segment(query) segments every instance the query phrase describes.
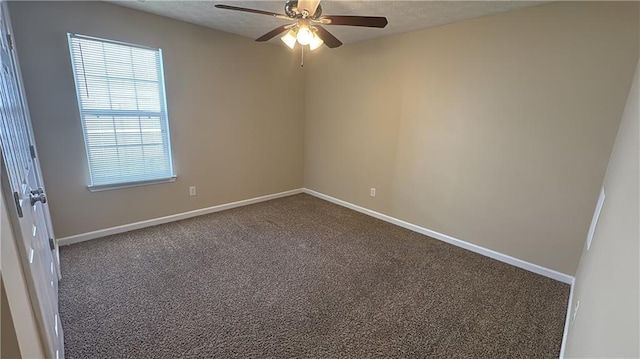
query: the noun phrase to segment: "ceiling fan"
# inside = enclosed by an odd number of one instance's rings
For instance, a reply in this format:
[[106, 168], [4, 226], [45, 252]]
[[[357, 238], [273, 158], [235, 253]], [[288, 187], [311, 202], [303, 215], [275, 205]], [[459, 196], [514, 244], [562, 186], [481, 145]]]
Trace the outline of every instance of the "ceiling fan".
[[323, 44], [330, 48], [340, 47], [343, 43], [321, 25], [336, 25], [383, 28], [389, 23], [385, 17], [369, 16], [329, 15], [322, 15], [322, 8], [319, 0], [287, 0], [284, 9], [286, 14], [280, 14], [259, 10], [220, 4], [215, 4], [216, 8], [266, 15], [285, 20], [295, 21], [291, 24], [280, 26], [255, 40], [261, 42], [267, 41], [286, 31], [288, 32], [280, 38], [286, 45], [292, 49], [298, 44], [304, 46], [308, 45], [310, 50], [315, 50]]

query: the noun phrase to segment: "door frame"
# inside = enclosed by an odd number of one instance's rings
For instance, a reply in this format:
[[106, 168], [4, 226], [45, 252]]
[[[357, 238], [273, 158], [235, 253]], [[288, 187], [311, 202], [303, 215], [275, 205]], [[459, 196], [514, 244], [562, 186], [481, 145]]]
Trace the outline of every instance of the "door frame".
[[[41, 283], [37, 282], [35, 272], [30, 263], [23, 224], [22, 214], [25, 208], [14, 197], [14, 189], [4, 157], [0, 155], [0, 182], [3, 204], [3, 221], [9, 224], [10, 231], [6, 231], [2, 239], [2, 245], [8, 252], [7, 257], [13, 265], [9, 266], [11, 271], [2, 273], [3, 278], [15, 279], [14, 292], [7, 288], [7, 297], [14, 297], [10, 310], [23, 317], [13, 316], [19, 320], [31, 321], [31, 326], [37, 330], [15, 332], [19, 343], [30, 343], [36, 346], [36, 338], [44, 352], [44, 356], [58, 358], [58, 354], [64, 356], [63, 335], [58, 308], [58, 295], [55, 291], [54, 324], [55, 328], [51, 328], [47, 310], [49, 295], [41, 296]], [[16, 97], [17, 105], [21, 107], [22, 116], [17, 117], [25, 134], [23, 146], [28, 146], [31, 153], [30, 166], [31, 177], [28, 187], [34, 188], [44, 187], [27, 101], [16, 49], [15, 38], [13, 34], [8, 5], [5, 0], [0, 0], [0, 13], [4, 24], [0, 24], [6, 32], [7, 37], [6, 42], [8, 46], [8, 65], [13, 73], [13, 78], [8, 80], [13, 83]], [[51, 277], [55, 278], [50, 285], [57, 289], [55, 284], [60, 278], [59, 252], [53, 231], [48, 204], [38, 203], [40, 221], [39, 228], [43, 233], [40, 239], [50, 243], [41, 243], [43, 247], [39, 250], [49, 251], [49, 244], [53, 244], [51, 251]], [[16, 149], [7, 143], [2, 149], [11, 153]], [[18, 305], [16, 301], [21, 297], [23, 302]], [[30, 205], [29, 210], [33, 207], [33, 213], [36, 213], [36, 208]], [[36, 235], [36, 224], [32, 235]], [[24, 188], [20, 194], [22, 199]]]

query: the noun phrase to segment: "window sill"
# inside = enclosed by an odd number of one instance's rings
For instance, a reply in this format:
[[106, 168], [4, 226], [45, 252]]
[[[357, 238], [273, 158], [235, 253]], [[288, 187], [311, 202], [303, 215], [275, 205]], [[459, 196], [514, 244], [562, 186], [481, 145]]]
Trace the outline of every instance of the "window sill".
[[99, 185], [92, 185], [86, 187], [92, 192], [97, 192], [135, 187], [158, 184], [166, 183], [175, 182], [177, 177], [176, 175], [166, 178], [157, 179], [140, 181], [128, 182], [111, 184]]

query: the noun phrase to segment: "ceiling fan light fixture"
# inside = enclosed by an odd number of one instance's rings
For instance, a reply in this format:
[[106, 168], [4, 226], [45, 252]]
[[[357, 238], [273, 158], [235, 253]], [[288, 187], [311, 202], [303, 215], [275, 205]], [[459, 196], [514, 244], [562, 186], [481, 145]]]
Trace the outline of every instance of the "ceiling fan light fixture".
[[310, 43], [309, 44], [310, 50], [312, 51], [318, 48], [323, 45], [324, 42], [314, 31], [313, 36], [313, 37]]
[[257, 42], [266, 42], [283, 33], [288, 32], [280, 38], [289, 48], [294, 49], [296, 42], [304, 46], [308, 45], [312, 51], [323, 44], [330, 48], [340, 47], [343, 43], [321, 25], [329, 25], [352, 26], [375, 28], [385, 28], [388, 23], [387, 17], [375, 16], [335, 15], [323, 15], [320, 0], [286, 0], [285, 9], [285, 14], [276, 13], [267, 11], [221, 4], [215, 4], [215, 8], [270, 16], [279, 19], [290, 21], [288, 25], [279, 26], [256, 39]]
[[294, 49], [296, 42], [297, 41], [295, 32], [293, 30], [289, 30], [285, 35], [281, 37], [281, 39], [289, 48]]
[[314, 33], [310, 30], [308, 26], [304, 25], [301, 25], [298, 30], [297, 33], [297, 42], [301, 44], [302, 45], [309, 45], [313, 39], [314, 37]]

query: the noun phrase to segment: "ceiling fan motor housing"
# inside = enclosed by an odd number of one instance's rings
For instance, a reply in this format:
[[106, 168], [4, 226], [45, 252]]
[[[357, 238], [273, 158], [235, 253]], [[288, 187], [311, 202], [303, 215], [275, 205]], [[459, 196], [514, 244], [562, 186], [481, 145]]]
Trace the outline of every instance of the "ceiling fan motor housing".
[[[299, 12], [297, 7], [298, 3], [298, 0], [288, 0], [285, 5], [284, 10], [285, 8], [285, 14], [290, 17], [296, 19], [303, 18], [303, 13]], [[315, 13], [311, 16], [307, 17], [314, 20], [320, 19], [322, 12], [322, 8], [320, 4], [319, 4], [316, 9]]]

